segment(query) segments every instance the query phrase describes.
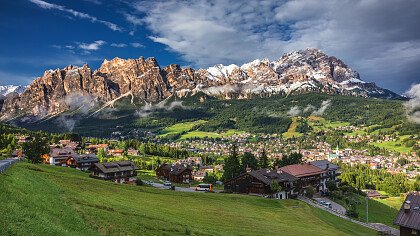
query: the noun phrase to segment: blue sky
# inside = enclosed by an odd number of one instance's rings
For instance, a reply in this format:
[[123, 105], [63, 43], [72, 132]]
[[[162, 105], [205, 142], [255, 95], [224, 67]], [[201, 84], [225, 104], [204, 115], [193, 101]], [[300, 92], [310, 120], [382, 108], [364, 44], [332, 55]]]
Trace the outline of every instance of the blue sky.
[[99, 0], [16, 0], [1, 2], [0, 9], [0, 85], [11, 84], [28, 84], [36, 77], [41, 76], [45, 70], [65, 67], [70, 64], [79, 65], [87, 63], [94, 69], [98, 68], [104, 59], [120, 58], [156, 57], [161, 66], [173, 63], [196, 68], [207, 67], [218, 63], [229, 64], [240, 64], [259, 58], [278, 59], [285, 52], [312, 47], [318, 48], [341, 59], [347, 64], [359, 72], [363, 80], [376, 82], [380, 86], [402, 93], [419, 81], [420, 67], [420, 2], [415, 0], [402, 1], [397, 5], [392, 0], [326, 0], [318, 1], [306, 0], [284, 1], [184, 0], [151, 1]]

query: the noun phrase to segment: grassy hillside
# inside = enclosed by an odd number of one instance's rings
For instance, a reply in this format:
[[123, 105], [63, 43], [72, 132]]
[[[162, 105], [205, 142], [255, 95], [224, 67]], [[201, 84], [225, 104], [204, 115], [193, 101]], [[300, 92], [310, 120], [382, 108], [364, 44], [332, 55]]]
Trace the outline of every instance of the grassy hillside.
[[0, 235], [93, 235], [97, 234], [116, 235], [243, 235], [271, 235], [275, 234], [290, 235], [375, 235], [374, 231], [349, 222], [295, 200], [277, 200], [238, 195], [201, 193], [182, 193], [137, 186], [120, 185], [89, 178], [87, 174], [68, 168], [19, 163], [0, 176], [0, 200], [2, 204], [2, 214], [0, 214]]

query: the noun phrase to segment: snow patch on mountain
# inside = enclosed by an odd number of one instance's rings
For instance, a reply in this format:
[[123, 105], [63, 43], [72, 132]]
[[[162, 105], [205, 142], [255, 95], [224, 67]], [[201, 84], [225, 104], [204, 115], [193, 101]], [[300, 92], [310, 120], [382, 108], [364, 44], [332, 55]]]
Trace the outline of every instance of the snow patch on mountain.
[[6, 96], [11, 93], [15, 93], [13, 92], [20, 94], [24, 92], [28, 86], [24, 86], [20, 85], [16, 86], [17, 85], [7, 85], [3, 86], [0, 86], [0, 95]]

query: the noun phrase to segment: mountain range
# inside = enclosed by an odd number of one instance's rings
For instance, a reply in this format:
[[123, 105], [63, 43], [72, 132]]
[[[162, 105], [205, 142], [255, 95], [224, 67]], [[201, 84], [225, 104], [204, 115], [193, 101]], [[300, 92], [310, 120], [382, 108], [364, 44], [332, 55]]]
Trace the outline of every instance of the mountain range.
[[71, 65], [61, 69], [49, 70], [45, 71], [43, 75], [34, 80], [29, 86], [0, 86], [0, 120], [8, 120], [27, 116], [38, 117], [46, 117], [56, 115], [71, 109], [78, 110], [90, 109], [95, 104], [99, 103], [106, 104], [122, 97], [130, 96], [142, 102], [158, 102], [171, 97], [187, 97], [201, 92], [207, 95], [223, 99], [247, 99], [257, 96], [286, 95], [308, 93], [319, 93], [390, 99], [401, 99], [401, 96], [389, 90], [378, 87], [375, 83], [371, 83], [361, 80], [359, 74], [348, 66], [344, 62], [317, 49], [306, 49], [285, 54], [277, 60], [273, 61], [266, 59], [253, 61], [240, 66], [232, 64], [227, 66], [220, 64], [204, 69], [183, 68], [175, 63], [161, 68], [155, 58], [124, 59], [116, 58], [109, 61], [105, 60], [99, 68], [94, 71], [86, 64], [80, 67]]

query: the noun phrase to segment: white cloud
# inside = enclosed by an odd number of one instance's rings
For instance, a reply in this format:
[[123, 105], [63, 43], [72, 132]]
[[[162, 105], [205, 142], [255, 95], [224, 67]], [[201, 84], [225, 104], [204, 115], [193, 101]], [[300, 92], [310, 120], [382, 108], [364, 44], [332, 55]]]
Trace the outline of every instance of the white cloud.
[[131, 43], [131, 46], [135, 48], [142, 48], [145, 46], [139, 43]]
[[122, 43], [112, 43], [111, 45], [112, 47], [123, 48], [127, 46], [126, 44]]
[[294, 117], [300, 115], [302, 111], [301, 110], [298, 106], [294, 106], [292, 107], [291, 107], [289, 111], [287, 113], [288, 116], [290, 116]]
[[326, 100], [322, 101], [320, 108], [312, 113], [311, 115], [316, 116], [322, 116], [328, 107], [331, 106], [331, 100]]
[[420, 4], [415, 1], [402, 1], [397, 4], [390, 0], [381, 1], [377, 0], [335, 0], [253, 1], [215, 0], [209, 1], [201, 0], [140, 1], [133, 5], [138, 12], [138, 16], [131, 15], [125, 19], [133, 24], [145, 24], [152, 32], [150, 40], [166, 45], [168, 50], [181, 54], [185, 60], [191, 62], [196, 66], [205, 67], [220, 63], [228, 64], [233, 63], [240, 64], [259, 58], [278, 59], [284, 52], [312, 47], [318, 48], [343, 60], [361, 73], [362, 78], [369, 80], [376, 80], [380, 85], [399, 86], [402, 82], [394, 80], [397, 75], [409, 84], [414, 82], [414, 77], [407, 75], [407, 71], [420, 71], [414, 66], [420, 62], [420, 31], [416, 30], [420, 21]]
[[420, 84], [416, 84], [411, 86], [410, 90], [407, 91], [406, 94], [410, 99], [410, 100], [404, 103], [405, 107], [407, 111], [408, 119], [418, 124], [420, 124]]
[[122, 31], [122, 29], [117, 25], [111, 22], [99, 19], [86, 13], [81, 12], [68, 8], [64, 6], [46, 2], [42, 0], [28, 0], [31, 2], [44, 9], [51, 10], [56, 10], [60, 11], [65, 12], [75, 17], [83, 19], [86, 19], [94, 23], [99, 23], [104, 25], [114, 31]]
[[85, 50], [90, 51], [94, 51], [99, 50], [101, 46], [102, 46], [107, 43], [106, 42], [102, 40], [98, 40], [91, 43], [82, 43], [78, 45], [79, 48]]

